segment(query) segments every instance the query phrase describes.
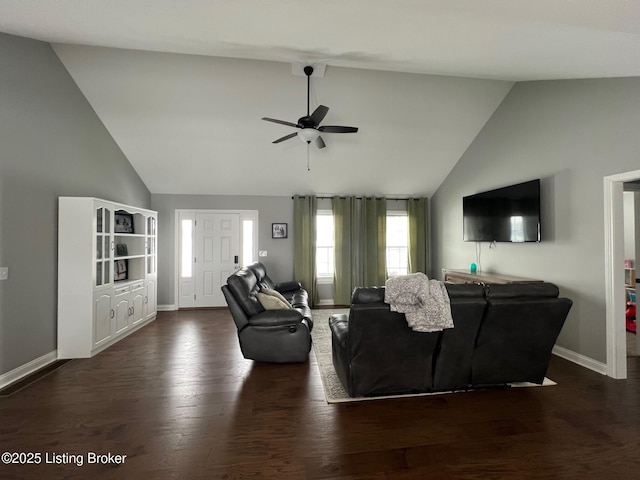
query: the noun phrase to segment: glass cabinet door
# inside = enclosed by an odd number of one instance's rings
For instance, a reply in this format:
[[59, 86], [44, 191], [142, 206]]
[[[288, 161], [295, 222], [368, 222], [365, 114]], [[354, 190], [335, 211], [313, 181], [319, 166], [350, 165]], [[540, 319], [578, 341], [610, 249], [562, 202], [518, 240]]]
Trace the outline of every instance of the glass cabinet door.
[[95, 283], [96, 286], [106, 285], [111, 283], [111, 264], [113, 255], [111, 233], [111, 210], [105, 207], [97, 207], [95, 211], [96, 217], [96, 249], [95, 262], [96, 266]]
[[149, 216], [147, 219], [146, 231], [147, 235], [146, 240], [146, 252], [147, 256], [146, 263], [146, 275], [152, 275], [156, 273], [157, 263], [157, 247], [156, 243], [157, 239], [156, 225], [157, 221], [156, 217]]

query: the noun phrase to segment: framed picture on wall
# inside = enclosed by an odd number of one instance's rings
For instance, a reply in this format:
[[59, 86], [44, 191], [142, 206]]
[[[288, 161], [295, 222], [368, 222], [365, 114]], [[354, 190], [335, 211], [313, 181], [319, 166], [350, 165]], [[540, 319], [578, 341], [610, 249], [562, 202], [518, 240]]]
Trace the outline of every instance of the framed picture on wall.
[[287, 238], [288, 236], [288, 224], [286, 223], [272, 223], [272, 238], [277, 239], [283, 238]]

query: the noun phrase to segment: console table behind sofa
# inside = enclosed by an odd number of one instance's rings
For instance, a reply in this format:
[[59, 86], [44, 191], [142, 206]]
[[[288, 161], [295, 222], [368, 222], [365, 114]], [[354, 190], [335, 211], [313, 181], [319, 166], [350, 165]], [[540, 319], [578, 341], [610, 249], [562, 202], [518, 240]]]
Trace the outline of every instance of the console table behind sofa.
[[542, 282], [542, 280], [533, 279], [529, 278], [491, 273], [471, 273], [467, 270], [459, 269], [442, 269], [443, 279], [444, 283], [459, 284], [469, 283], [488, 284], [501, 284], [524, 283], [533, 283]]

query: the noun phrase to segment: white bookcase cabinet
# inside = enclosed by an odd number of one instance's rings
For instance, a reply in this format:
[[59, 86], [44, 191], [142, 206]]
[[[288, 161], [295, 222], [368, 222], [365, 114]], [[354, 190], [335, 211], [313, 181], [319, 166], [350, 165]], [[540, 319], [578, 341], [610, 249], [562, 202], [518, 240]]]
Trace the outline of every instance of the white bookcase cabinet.
[[59, 197], [58, 236], [58, 358], [84, 358], [93, 356], [155, 318], [157, 311], [156, 299], [157, 287], [157, 212], [98, 199], [83, 197]]

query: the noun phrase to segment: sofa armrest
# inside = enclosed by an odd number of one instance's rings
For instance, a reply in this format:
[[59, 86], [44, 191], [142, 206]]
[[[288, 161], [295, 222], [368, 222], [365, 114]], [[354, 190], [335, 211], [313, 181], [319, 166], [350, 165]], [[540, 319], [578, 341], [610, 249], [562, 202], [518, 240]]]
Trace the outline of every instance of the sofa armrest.
[[281, 293], [295, 291], [303, 288], [300, 282], [294, 281], [287, 281], [289, 282], [285, 282], [274, 284], [275, 290]]
[[303, 316], [298, 310], [292, 309], [282, 309], [280, 310], [267, 310], [250, 317], [248, 321], [248, 325], [253, 326], [274, 326], [291, 325], [299, 323], [303, 320]]
[[329, 326], [332, 333], [333, 338], [339, 343], [342, 348], [346, 347], [348, 336], [349, 324], [348, 315], [344, 314], [338, 314], [332, 315], [329, 319]]

